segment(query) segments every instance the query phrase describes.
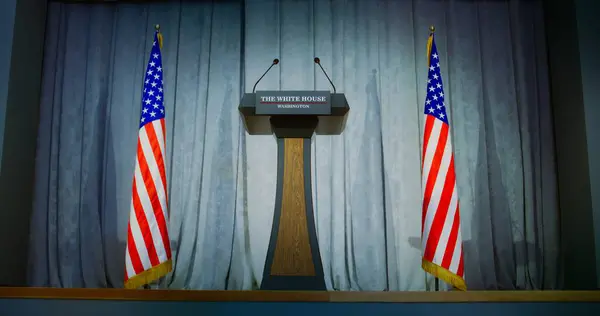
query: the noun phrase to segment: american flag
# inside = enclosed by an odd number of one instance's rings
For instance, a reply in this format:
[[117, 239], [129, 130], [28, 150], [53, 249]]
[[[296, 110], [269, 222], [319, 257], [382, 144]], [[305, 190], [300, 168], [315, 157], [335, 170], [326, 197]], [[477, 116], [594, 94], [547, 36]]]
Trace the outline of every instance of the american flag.
[[464, 267], [458, 198], [456, 184], [454, 157], [451, 143], [450, 130], [440, 68], [439, 56], [435, 43], [433, 33], [428, 39], [428, 58], [429, 62], [426, 99], [424, 108], [425, 122], [423, 143], [422, 170], [423, 203], [422, 216], [422, 268], [427, 272], [461, 290], [466, 290], [466, 285], [464, 281]]
[[167, 226], [168, 219], [165, 156], [165, 115], [163, 85], [163, 73], [161, 53], [162, 35], [157, 31], [154, 35], [154, 40], [145, 74], [138, 136], [136, 160], [133, 182], [131, 208], [128, 229], [125, 268], [125, 288], [136, 288], [150, 283], [166, 275], [172, 269], [170, 245]]

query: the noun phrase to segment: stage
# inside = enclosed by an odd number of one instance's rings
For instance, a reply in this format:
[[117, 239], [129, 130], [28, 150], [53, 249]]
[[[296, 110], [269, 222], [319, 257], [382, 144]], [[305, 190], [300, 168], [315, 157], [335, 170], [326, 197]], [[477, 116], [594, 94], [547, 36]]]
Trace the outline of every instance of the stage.
[[446, 315], [565, 315], [574, 313], [578, 315], [600, 315], [600, 291], [481, 291], [459, 292], [336, 292], [256, 291], [221, 291], [90, 289], [16, 288], [0, 288], [0, 312], [3, 316], [14, 315], [109, 315], [113, 316], [137, 314], [150, 315], [173, 315], [173, 311], [177, 310], [177, 315], [231, 315], [254, 312], [264, 315], [276, 314], [295, 315], [329, 315], [333, 314], [358, 315], [368, 314], [373, 315], [406, 313], [412, 315], [438, 313]]
[[[546, 288], [593, 289], [600, 287], [600, 212], [594, 207], [600, 186], [591, 181], [600, 169], [593, 139], [597, 109], [588, 100], [597, 100], [593, 74], [598, 73], [595, 52], [598, 10], [579, 1], [431, 1], [202, 1], [110, 1], [82, 6], [61, 1], [4, 0], [3, 20], [8, 27], [0, 28], [6, 44], [0, 48], [0, 73], [1, 178], [4, 208], [0, 213], [0, 245], [3, 255], [0, 284], [25, 285], [92, 286], [123, 280], [128, 219], [131, 213], [133, 163], [143, 95], [140, 90], [157, 23], [164, 34], [164, 96], [166, 145], [161, 148], [168, 164], [164, 181], [172, 236], [161, 245], [176, 250], [171, 257], [179, 264], [172, 283], [220, 288], [233, 284], [262, 284], [262, 291], [160, 290], [0, 287], [0, 316], [187, 315], [432, 315], [600, 315], [600, 291], [511, 291], [423, 292], [271, 291], [285, 287], [325, 289], [324, 277], [335, 288], [424, 288], [428, 285], [421, 268], [423, 230], [422, 149], [426, 124], [415, 116], [425, 115], [430, 59], [425, 60], [430, 25], [438, 25], [440, 63], [433, 74], [444, 79], [448, 110], [437, 123], [452, 125], [452, 148], [456, 148], [456, 194], [465, 255], [464, 268], [470, 288], [527, 288], [533, 285]], [[281, 109], [295, 120], [286, 120], [271, 100], [282, 97]], [[257, 85], [270, 60], [277, 67]]]

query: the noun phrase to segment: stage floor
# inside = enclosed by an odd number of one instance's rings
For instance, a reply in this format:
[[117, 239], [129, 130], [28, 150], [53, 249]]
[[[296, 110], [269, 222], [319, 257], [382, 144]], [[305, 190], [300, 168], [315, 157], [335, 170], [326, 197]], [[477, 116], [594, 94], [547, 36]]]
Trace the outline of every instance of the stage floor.
[[79, 300], [176, 301], [203, 302], [357, 302], [424, 303], [499, 302], [600, 302], [600, 291], [474, 291], [460, 292], [456, 291], [446, 292], [352, 292], [330, 291], [317, 292], [307, 291], [219, 291], [197, 290], [136, 290], [114, 289], [88, 289], [70, 288], [66, 289], [50, 288], [16, 287], [0, 287], [0, 299], [46, 299]]

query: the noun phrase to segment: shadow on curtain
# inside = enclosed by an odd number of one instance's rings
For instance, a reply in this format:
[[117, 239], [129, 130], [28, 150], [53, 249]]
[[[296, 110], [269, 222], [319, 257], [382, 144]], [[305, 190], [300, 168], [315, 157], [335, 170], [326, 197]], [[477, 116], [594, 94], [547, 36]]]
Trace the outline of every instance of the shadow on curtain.
[[160, 286], [188, 289], [256, 289], [260, 283], [272, 222], [276, 175], [276, 143], [271, 136], [246, 136], [236, 109], [238, 101], [275, 57], [282, 62], [260, 82], [258, 89], [329, 89], [329, 84], [312, 62], [317, 55], [351, 105], [346, 131], [340, 136], [313, 137], [313, 180], [316, 221], [328, 290], [431, 290], [434, 281], [420, 269], [421, 186], [420, 159], [426, 77], [426, 43], [429, 24], [435, 24], [454, 143], [464, 245], [466, 278], [469, 289], [553, 289], [561, 287], [558, 217], [553, 143], [541, 1], [440, 1], [360, 0], [301, 1], [251, 0], [218, 2], [143, 4], [51, 4], [48, 19], [37, 165], [36, 191], [30, 250], [30, 285], [58, 287], [122, 287], [125, 244], [144, 67], [155, 23], [159, 23], [164, 36], [163, 54], [168, 153], [167, 158], [170, 205], [170, 233], [175, 262], [174, 270]]

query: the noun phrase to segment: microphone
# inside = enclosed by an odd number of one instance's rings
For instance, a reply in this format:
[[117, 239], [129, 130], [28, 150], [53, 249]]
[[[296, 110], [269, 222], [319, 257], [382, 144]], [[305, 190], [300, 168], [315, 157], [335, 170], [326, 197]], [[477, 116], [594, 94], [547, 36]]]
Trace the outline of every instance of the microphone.
[[330, 83], [333, 88], [334, 92], [334, 94], [336, 93], [336, 89], [335, 86], [329, 77], [324, 69], [320, 63], [320, 59], [317, 57], [315, 57], [314, 60], [315, 63], [318, 64], [324, 74]]
[[255, 90], [257, 85], [267, 73], [273, 66], [278, 64], [279, 63], [279, 59], [275, 58], [270, 66], [256, 82], [254, 85], [252, 92], [253, 93], [255, 93]]

